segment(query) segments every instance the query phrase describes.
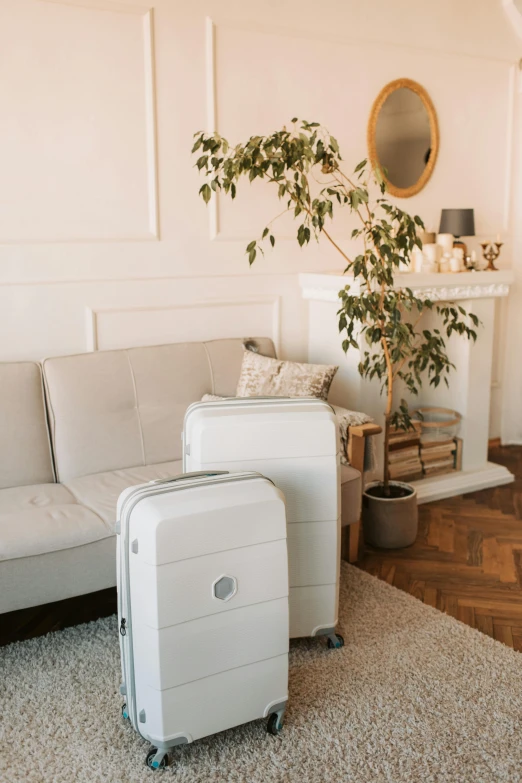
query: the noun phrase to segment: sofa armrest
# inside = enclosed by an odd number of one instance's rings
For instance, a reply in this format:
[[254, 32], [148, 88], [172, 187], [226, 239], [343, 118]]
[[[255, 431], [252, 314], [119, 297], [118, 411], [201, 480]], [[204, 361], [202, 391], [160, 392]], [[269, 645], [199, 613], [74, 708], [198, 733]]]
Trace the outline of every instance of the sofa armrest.
[[[348, 452], [348, 456], [351, 467], [359, 471], [361, 475], [361, 492], [363, 487], [364, 461], [366, 438], [370, 436], [379, 434], [383, 430], [380, 426], [373, 423], [360, 424], [349, 427]], [[343, 531], [342, 555], [345, 560], [352, 563], [357, 561], [359, 553], [361, 534], [361, 523], [360, 520], [355, 523], [346, 527]]]
[[367, 437], [371, 435], [379, 434], [383, 430], [380, 426], [372, 422], [364, 424], [351, 426], [349, 431], [351, 435], [358, 437]]
[[378, 434], [383, 431], [380, 426], [373, 423], [366, 423], [368, 424], [356, 425], [349, 427], [348, 454], [348, 459], [350, 464], [362, 474], [364, 473], [364, 458], [366, 437]]

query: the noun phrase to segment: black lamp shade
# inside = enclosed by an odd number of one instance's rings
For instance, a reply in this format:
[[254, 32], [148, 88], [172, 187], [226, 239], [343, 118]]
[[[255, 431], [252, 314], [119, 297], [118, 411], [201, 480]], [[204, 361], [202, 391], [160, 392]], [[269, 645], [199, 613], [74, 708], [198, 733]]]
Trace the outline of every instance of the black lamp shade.
[[474, 209], [442, 209], [440, 222], [439, 233], [451, 234], [455, 237], [468, 236], [475, 236]]

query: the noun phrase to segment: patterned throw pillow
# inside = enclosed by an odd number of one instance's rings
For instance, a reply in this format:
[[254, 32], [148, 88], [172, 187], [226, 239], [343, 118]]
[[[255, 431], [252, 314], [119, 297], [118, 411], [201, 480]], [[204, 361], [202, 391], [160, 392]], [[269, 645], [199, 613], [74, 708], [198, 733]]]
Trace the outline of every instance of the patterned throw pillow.
[[330, 387], [338, 367], [329, 365], [318, 365], [278, 360], [245, 350], [239, 379], [235, 396], [242, 397], [265, 396], [314, 397], [327, 400]]

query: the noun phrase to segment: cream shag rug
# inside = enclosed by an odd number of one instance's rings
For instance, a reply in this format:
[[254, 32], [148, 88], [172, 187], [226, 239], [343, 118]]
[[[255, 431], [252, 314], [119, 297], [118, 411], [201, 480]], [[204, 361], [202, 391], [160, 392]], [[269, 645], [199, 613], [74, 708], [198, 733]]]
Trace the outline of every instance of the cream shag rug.
[[0, 780], [6, 783], [77, 783], [175, 780], [185, 783], [278, 783], [380, 782], [427, 783], [434, 781], [490, 783], [522, 781], [522, 656], [375, 578], [343, 564], [340, 626], [347, 642], [343, 650], [327, 650], [322, 641], [302, 640], [291, 644], [290, 702], [283, 734], [276, 738], [267, 734], [264, 720], [231, 730], [174, 751], [174, 765], [164, 771], [149, 771], [143, 763], [148, 746], [120, 716], [118, 636], [114, 617], [0, 649]]

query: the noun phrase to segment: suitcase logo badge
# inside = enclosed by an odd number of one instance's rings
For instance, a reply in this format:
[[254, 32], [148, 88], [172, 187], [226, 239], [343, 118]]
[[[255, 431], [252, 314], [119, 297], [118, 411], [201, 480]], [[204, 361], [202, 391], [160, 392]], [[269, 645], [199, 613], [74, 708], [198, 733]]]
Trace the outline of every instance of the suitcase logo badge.
[[213, 596], [218, 599], [224, 601], [230, 600], [237, 592], [237, 581], [235, 577], [223, 575], [213, 582], [212, 588]]

